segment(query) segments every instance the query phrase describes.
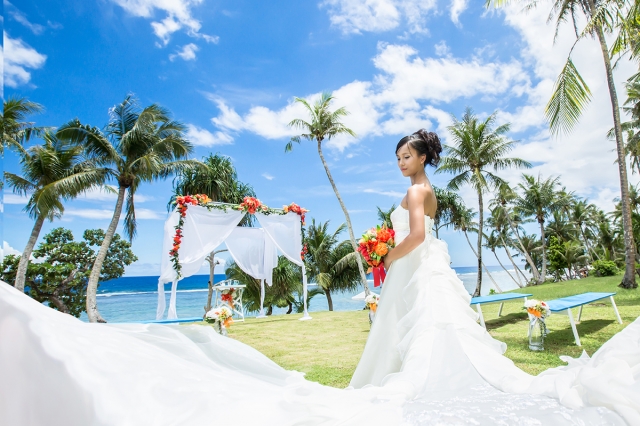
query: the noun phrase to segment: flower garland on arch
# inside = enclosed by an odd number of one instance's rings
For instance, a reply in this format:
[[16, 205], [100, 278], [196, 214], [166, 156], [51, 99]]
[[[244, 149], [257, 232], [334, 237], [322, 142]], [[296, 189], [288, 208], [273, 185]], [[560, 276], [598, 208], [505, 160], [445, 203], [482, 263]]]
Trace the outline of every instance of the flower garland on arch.
[[177, 196], [175, 202], [179, 217], [178, 223], [175, 227], [175, 234], [173, 240], [173, 246], [169, 253], [172, 264], [178, 279], [181, 277], [181, 266], [179, 260], [179, 251], [183, 236], [182, 231], [187, 211], [190, 205], [205, 207], [210, 211], [213, 209], [226, 211], [229, 209], [236, 209], [250, 214], [261, 213], [267, 215], [275, 214], [284, 215], [290, 212], [298, 214], [301, 218], [301, 223], [304, 227], [305, 214], [309, 211], [294, 203], [285, 206], [281, 209], [273, 209], [264, 204], [255, 197], [244, 197], [243, 202], [239, 204], [230, 204], [214, 203], [206, 194], [194, 194], [196, 195]]

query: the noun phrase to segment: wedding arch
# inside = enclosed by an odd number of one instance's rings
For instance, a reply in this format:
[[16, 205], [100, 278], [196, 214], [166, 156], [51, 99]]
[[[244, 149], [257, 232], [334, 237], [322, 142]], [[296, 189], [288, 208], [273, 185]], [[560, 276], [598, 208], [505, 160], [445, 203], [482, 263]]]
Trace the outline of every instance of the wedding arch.
[[[265, 290], [264, 282], [272, 286], [272, 271], [277, 265], [279, 250], [288, 260], [302, 267], [303, 293], [303, 320], [311, 319], [307, 309], [307, 278], [304, 263], [301, 258], [302, 246], [302, 227], [306, 210], [293, 203], [280, 209], [269, 208], [254, 197], [246, 197], [241, 204], [214, 203], [205, 195], [176, 197], [176, 207], [165, 223], [160, 277], [158, 283], [158, 302], [156, 320], [162, 319], [166, 310], [165, 283], [172, 283], [167, 319], [177, 319], [177, 289], [179, 280], [197, 273], [209, 254], [224, 242], [229, 252], [236, 263], [243, 271], [261, 282], [261, 299], [260, 316], [264, 315], [263, 303]], [[254, 214], [262, 228], [237, 226], [246, 214]]]

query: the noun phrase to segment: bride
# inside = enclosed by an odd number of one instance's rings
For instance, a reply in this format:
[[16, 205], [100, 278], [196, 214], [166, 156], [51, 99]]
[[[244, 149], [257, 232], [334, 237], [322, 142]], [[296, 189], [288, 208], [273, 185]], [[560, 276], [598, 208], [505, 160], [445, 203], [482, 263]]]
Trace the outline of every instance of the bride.
[[446, 244], [430, 235], [437, 202], [425, 172], [425, 165], [437, 165], [441, 148], [438, 136], [421, 130], [400, 140], [395, 153], [403, 175], [411, 178], [411, 188], [391, 217], [398, 245], [384, 258], [388, 273], [382, 291], [378, 311], [361, 359], [348, 389], [335, 389], [304, 380], [300, 373], [284, 370], [253, 348], [215, 333], [211, 327], [146, 324], [87, 324], [41, 304], [0, 282], [0, 425], [197, 425], [215, 423], [286, 425], [316, 425], [487, 424], [544, 424], [609, 425], [640, 424], [640, 319], [609, 340], [593, 357], [563, 358], [569, 366], [551, 369], [535, 377], [525, 374], [503, 355], [506, 345], [492, 338], [480, 324], [469, 304], [470, 298], [451, 266]]

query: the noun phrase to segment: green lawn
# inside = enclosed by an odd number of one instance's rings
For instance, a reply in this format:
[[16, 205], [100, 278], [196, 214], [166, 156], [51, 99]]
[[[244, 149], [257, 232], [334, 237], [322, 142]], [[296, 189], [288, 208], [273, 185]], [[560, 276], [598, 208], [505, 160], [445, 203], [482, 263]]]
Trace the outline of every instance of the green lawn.
[[[548, 368], [563, 365], [558, 355], [579, 356], [583, 349], [590, 355], [607, 340], [626, 326], [640, 315], [640, 289], [624, 290], [617, 287], [622, 277], [590, 278], [559, 283], [553, 283], [521, 289], [516, 291], [534, 294], [534, 298], [546, 300], [587, 292], [617, 292], [615, 299], [623, 321], [622, 325], [618, 324], [608, 299], [584, 306], [581, 322], [577, 326], [583, 348], [575, 346], [568, 317], [564, 315], [552, 315], [547, 320], [549, 334], [546, 339], [544, 352], [533, 352], [528, 349], [527, 333], [528, 321], [521, 301], [505, 302], [501, 318], [497, 318], [498, 305], [484, 305], [483, 311], [488, 330], [496, 338], [508, 344], [506, 355], [522, 369], [532, 374], [536, 374]], [[341, 312], [312, 312], [313, 321], [298, 321], [301, 315], [282, 315], [261, 319], [249, 319], [245, 322], [236, 322], [230, 329], [229, 336], [254, 347], [285, 368], [305, 372], [308, 379], [332, 386], [346, 387], [357, 364], [367, 338], [369, 329], [367, 311]], [[572, 311], [577, 321], [577, 308]]]

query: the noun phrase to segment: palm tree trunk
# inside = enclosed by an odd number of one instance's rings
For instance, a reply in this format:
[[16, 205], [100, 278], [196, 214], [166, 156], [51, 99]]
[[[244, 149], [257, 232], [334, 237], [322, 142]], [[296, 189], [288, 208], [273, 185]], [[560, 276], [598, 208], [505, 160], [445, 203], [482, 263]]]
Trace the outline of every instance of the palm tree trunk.
[[24, 292], [25, 283], [28, 264], [36, 242], [43, 225], [45, 218], [44, 216], [39, 215], [36, 220], [33, 229], [24, 251], [20, 258], [17, 271], [14, 285], [17, 290]]
[[293, 304], [290, 302], [288, 302], [288, 309], [286, 313], [287, 314], [291, 314], [293, 309]]
[[600, 260], [600, 258], [595, 251], [590, 246], [582, 228], [580, 224], [580, 230], [584, 241], [587, 249], [587, 253], [591, 252], [595, 255], [598, 260]]
[[223, 250], [218, 250], [211, 252], [209, 256], [205, 259], [210, 263], [210, 269], [208, 285], [208, 291], [207, 304], [204, 309], [205, 309], [205, 313], [212, 309], [211, 302], [212, 304], [212, 298], [214, 281], [215, 259], [216, 254], [221, 252], [228, 251], [225, 249], [221, 249]]
[[106, 322], [101, 316], [98, 310], [96, 297], [98, 284], [103, 263], [106, 256], [120, 218], [126, 190], [124, 186], [120, 185], [117, 201], [112, 219], [108, 228], [101, 246], [93, 266], [91, 272], [87, 286], [86, 303], [86, 308], [89, 321], [93, 323], [98, 322]]
[[481, 295], [482, 277], [482, 248], [483, 226], [483, 199], [481, 190], [478, 190], [479, 207], [478, 238], [477, 246], [478, 268], [477, 284], [473, 296], [476, 297]]
[[356, 254], [356, 259], [361, 279], [366, 297], [371, 293], [367, 282], [366, 274], [362, 262], [362, 257], [357, 250], [357, 245], [349, 215], [347, 210], [336, 186], [322, 152], [321, 145], [322, 140], [320, 139], [317, 146], [318, 152], [326, 173], [342, 209], [346, 220], [350, 238], [350, 241], [353, 249]]
[[513, 281], [521, 288], [522, 288], [522, 286], [511, 274], [504, 266], [497, 255], [498, 254], [494, 251], [492, 251], [495, 257], [498, 261], [501, 267], [505, 270]]
[[517, 280], [517, 284], [519, 288], [523, 288], [524, 287], [521, 280], [519, 275], [518, 272], [521, 272], [515, 263], [511, 255], [506, 243], [500, 234], [500, 238], [506, 253], [511, 263], [514, 268], [514, 270]]
[[[612, 108], [616, 143], [617, 157], [621, 190], [621, 201], [625, 249], [625, 273], [622, 281], [619, 286], [623, 288], [637, 288], [637, 284], [635, 280], [635, 262], [636, 248], [634, 242], [631, 218], [631, 210], [629, 196], [629, 187], [626, 164], [626, 153], [622, 133], [619, 106], [609, 52], [604, 33], [601, 25], [596, 25], [596, 31], [600, 44], [605, 66], [610, 97]], [[588, 0], [590, 10], [592, 17], [596, 12], [596, 8], [594, 0]]]
[[527, 250], [526, 250], [518, 233], [513, 222], [509, 219], [510, 226], [519, 244], [521, 250], [521, 254], [523, 254], [529, 265], [531, 269], [533, 277], [533, 280], [537, 282], [539, 279], [539, 272], [536, 266]]
[[[482, 261], [480, 262], [482, 269], [483, 267], [486, 273], [500, 293], [502, 292], [501, 288], [499, 286], [493, 278], [485, 264]], [[467, 233], [465, 229], [463, 232], [464, 232], [465, 236], [470, 247], [475, 256], [478, 257], [478, 254], [471, 243]], [[478, 269], [478, 274], [482, 274], [481, 269]], [[475, 292], [473, 296], [474, 297], [476, 297]]]
[[333, 311], [333, 305], [330, 289], [326, 288], [328, 289], [324, 289], [325, 294], [327, 298], [328, 306], [329, 311]]
[[539, 221], [541, 232], [542, 254], [542, 269], [541, 274], [538, 280], [538, 284], [544, 283], [546, 279], [546, 272], [547, 268], [546, 261], [546, 243], [544, 225], [544, 221]]

